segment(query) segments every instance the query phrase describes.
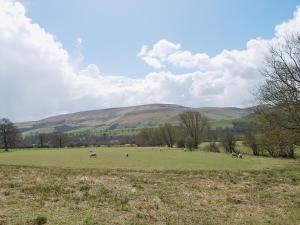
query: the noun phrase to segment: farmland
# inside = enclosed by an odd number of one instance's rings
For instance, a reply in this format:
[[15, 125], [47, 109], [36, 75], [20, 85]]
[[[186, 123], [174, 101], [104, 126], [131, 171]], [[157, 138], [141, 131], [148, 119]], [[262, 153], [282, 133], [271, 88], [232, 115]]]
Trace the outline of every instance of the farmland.
[[[178, 149], [158, 148], [147, 147], [141, 148], [119, 147], [101, 147], [99, 148], [82, 148], [46, 149], [28, 149], [5, 153], [0, 154], [0, 164], [5, 165], [32, 166], [62, 167], [69, 168], [85, 168], [108, 169], [150, 170], [239, 170], [254, 170], [278, 168], [285, 166], [287, 167], [294, 164], [294, 160], [285, 160], [270, 158], [247, 156], [242, 160], [238, 160], [225, 153], [210, 153], [201, 151], [187, 152]], [[89, 158], [89, 151], [93, 151], [97, 154], [97, 158]], [[129, 157], [124, 156], [128, 153]]]
[[[31, 149], [0, 153], [0, 224], [37, 224], [40, 219], [46, 219], [48, 224], [161, 224], [297, 224], [300, 218], [300, 172], [299, 159], [295, 160], [274, 159], [247, 155], [244, 159], [236, 159], [225, 153], [191, 152], [185, 152], [177, 149], [157, 148], [104, 147], [100, 148]], [[89, 158], [90, 149], [97, 153], [97, 158]], [[128, 153], [129, 157], [124, 156]]]

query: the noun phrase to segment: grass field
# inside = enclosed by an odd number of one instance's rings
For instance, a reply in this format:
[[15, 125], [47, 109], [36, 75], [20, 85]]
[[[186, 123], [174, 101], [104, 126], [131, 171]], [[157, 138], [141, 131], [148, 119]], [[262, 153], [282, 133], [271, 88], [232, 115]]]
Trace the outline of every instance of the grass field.
[[[234, 159], [229, 155], [222, 153], [192, 152], [154, 148], [122, 148], [92, 148], [98, 154], [98, 158], [88, 158], [90, 148], [58, 149], [41, 149], [19, 150], [0, 154], [0, 225], [8, 224], [15, 225], [26, 224], [37, 225], [45, 218], [50, 225], [118, 225], [140, 225], [144, 224], [169, 225], [230, 224], [299, 224], [300, 218], [300, 161], [247, 156], [243, 159]], [[129, 157], [124, 156], [129, 152]]]
[[[293, 165], [295, 160], [286, 160], [249, 156], [245, 156], [245, 158], [240, 160], [235, 158], [232, 158], [230, 154], [220, 153], [211, 153], [199, 151], [193, 152], [185, 152], [181, 150], [164, 148], [143, 148], [115, 147], [107, 148], [76, 148], [54, 149], [29, 149], [5, 153], [0, 154], [0, 164], [5, 165], [45, 166], [75, 168], [90, 168], [113, 169], [151, 170], [256, 170], [278, 168], [285, 166]], [[89, 158], [90, 149], [97, 153], [97, 158]], [[130, 157], [125, 157], [127, 152]]]

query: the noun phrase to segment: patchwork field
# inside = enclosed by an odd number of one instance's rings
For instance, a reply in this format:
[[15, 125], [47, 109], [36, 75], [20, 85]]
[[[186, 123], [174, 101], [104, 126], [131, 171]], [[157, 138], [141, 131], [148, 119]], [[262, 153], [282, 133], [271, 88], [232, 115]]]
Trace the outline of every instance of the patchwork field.
[[236, 224], [299, 224], [300, 218], [300, 169], [299, 160], [286, 160], [247, 156], [243, 159], [234, 159], [229, 155], [222, 153], [188, 152], [155, 148], [92, 148], [97, 154], [98, 158], [88, 158], [90, 149], [80, 148], [75, 149], [20, 150], [7, 153], [0, 153], [0, 224], [10, 224], [14, 225], [29, 224], [74, 225], [109, 225], [114, 224], [125, 225], [152, 224], [163, 225]]

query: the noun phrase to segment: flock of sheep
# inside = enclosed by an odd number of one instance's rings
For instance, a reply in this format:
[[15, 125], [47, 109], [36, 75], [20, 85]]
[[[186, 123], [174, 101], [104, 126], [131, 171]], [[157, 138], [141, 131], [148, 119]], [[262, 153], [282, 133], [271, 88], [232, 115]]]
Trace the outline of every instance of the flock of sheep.
[[[242, 153], [232, 152], [231, 154], [233, 158], [241, 158], [241, 159], [243, 158], [243, 154]], [[96, 158], [97, 156], [96, 152], [95, 152], [92, 150], [90, 150], [89, 155], [90, 158]], [[126, 153], [125, 156], [128, 157], [129, 157], [129, 153]], [[162, 151], [162, 149], [159, 150]]]

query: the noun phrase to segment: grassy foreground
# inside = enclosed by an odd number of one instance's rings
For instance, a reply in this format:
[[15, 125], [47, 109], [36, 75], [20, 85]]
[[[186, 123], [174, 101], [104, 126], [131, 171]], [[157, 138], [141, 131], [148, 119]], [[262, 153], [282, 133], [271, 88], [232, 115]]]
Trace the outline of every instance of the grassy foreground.
[[18, 225], [23, 224], [38, 224], [35, 219], [40, 216], [47, 219], [47, 224], [56, 225], [93, 225], [97, 224], [106, 225], [117, 224], [121, 225], [140, 224], [171, 224], [177, 225], [222, 224], [299, 224], [300, 218], [300, 176], [299, 170], [277, 170], [242, 172], [208, 171], [188, 172], [180, 171], [142, 172], [110, 170], [42, 168], [7, 166], [0, 166], [0, 224]]
[[[276, 224], [280, 225], [299, 224], [300, 218], [300, 169], [299, 160], [282, 160], [247, 156], [244, 160], [233, 159], [228, 155], [222, 153], [188, 152], [181, 152], [177, 150], [141, 149], [114, 148], [108, 149], [97, 149], [98, 159], [89, 159], [87, 149], [40, 150], [18, 151], [0, 154], [0, 225], [39, 224], [37, 218], [47, 219], [47, 224], [56, 225], [138, 225], [147, 224], [168, 225], [231, 224]], [[125, 152], [129, 152], [129, 158], [125, 157]]]

